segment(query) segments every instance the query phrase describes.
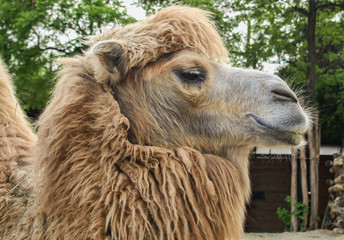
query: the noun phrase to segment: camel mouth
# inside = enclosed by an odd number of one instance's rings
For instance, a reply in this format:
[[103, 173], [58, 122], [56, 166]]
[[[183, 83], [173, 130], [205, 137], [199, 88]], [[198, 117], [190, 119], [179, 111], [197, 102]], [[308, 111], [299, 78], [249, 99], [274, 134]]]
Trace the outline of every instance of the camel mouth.
[[295, 130], [290, 129], [290, 125], [282, 126], [278, 125], [274, 125], [257, 116], [253, 114], [248, 114], [247, 116], [254, 122], [262, 128], [264, 128], [272, 130], [280, 131], [284, 132], [288, 132], [301, 135], [302, 134], [306, 131], [299, 128], [296, 125]]
[[270, 136], [275, 140], [273, 141], [282, 144], [297, 146], [302, 145], [304, 141], [304, 139], [302, 135], [304, 131], [297, 130], [293, 131], [289, 129], [285, 129], [282, 127], [277, 125], [273, 125], [260, 118], [259, 117], [252, 114], [248, 114], [248, 116], [255, 125], [264, 130], [264, 136]]

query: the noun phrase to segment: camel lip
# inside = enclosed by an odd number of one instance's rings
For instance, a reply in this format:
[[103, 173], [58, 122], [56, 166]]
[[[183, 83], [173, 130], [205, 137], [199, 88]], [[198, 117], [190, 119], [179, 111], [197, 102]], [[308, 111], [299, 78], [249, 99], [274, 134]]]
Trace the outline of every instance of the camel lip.
[[280, 127], [276, 126], [273, 125], [267, 122], [255, 115], [250, 113], [246, 115], [257, 125], [261, 128], [271, 130], [280, 132], [285, 133], [287, 133], [295, 135], [302, 135], [303, 132], [294, 131], [286, 130]]
[[256, 116], [252, 114], [248, 114], [248, 116], [254, 123], [256, 125], [260, 128], [264, 130], [265, 136], [269, 135], [273, 138], [275, 142], [278, 142], [278, 144], [287, 145], [296, 147], [300, 146], [304, 143], [304, 139], [301, 132], [287, 130], [270, 125], [272, 124], [267, 123], [263, 120]]

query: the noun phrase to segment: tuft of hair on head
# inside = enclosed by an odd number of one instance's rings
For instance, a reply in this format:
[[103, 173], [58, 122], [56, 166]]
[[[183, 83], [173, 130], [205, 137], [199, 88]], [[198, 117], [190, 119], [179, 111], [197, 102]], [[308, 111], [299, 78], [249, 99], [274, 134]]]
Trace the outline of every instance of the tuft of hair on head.
[[163, 9], [156, 14], [136, 23], [130, 24], [124, 26], [117, 24], [114, 28], [106, 30], [95, 36], [89, 36], [87, 43], [90, 47], [86, 56], [97, 81], [107, 83], [113, 85], [120, 81], [132, 68], [142, 68], [147, 64], [155, 61], [164, 55], [186, 49], [206, 56], [211, 60], [219, 62], [228, 62], [228, 53], [219, 34], [216, 29], [215, 25], [211, 20], [212, 13], [197, 8], [181, 6], [174, 6]]

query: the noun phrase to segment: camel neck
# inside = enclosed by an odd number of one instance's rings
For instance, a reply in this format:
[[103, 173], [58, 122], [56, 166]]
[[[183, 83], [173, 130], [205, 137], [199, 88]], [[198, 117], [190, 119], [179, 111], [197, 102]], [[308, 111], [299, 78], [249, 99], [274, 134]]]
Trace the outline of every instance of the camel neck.
[[244, 191], [245, 201], [248, 202], [250, 198], [251, 194], [251, 188], [250, 179], [249, 168], [250, 166], [249, 155], [251, 151], [251, 147], [247, 146], [237, 146], [235, 147], [229, 147], [225, 148], [225, 151], [223, 151], [223, 157], [231, 161], [237, 168], [239, 172], [240, 180]]

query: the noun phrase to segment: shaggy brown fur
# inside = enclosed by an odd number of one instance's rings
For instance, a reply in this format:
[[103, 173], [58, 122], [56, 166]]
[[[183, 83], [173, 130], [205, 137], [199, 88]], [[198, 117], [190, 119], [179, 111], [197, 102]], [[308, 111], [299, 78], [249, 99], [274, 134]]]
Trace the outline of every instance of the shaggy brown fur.
[[49, 228], [46, 232], [49, 240], [56, 235], [69, 236], [73, 238], [86, 235], [90, 238], [101, 239], [111, 235], [115, 239], [222, 239], [226, 236], [238, 239], [242, 230], [244, 210], [244, 197], [246, 193], [241, 191], [242, 178], [233, 164], [227, 160], [211, 156], [205, 156], [194, 150], [186, 148], [171, 149], [134, 145], [127, 141], [128, 120], [122, 115], [118, 106], [110, 92], [104, 92], [101, 86], [77, 72], [75, 68], [65, 69], [70, 74], [65, 74], [57, 86], [55, 99], [47, 108], [41, 119], [39, 136], [41, 149], [40, 156], [44, 176], [39, 198], [39, 208], [48, 216], [47, 221]]
[[2, 61], [0, 59], [0, 147], [0, 227], [0, 236], [15, 226], [26, 205], [28, 196], [32, 191], [32, 184], [30, 175], [32, 171], [33, 159], [33, 148], [36, 138], [19, 105], [15, 97], [13, 87], [7, 70]]
[[[7, 165], [9, 171], [16, 169], [22, 169], [22, 172], [17, 172], [12, 174], [8, 173], [7, 175], [11, 178], [10, 182], [16, 185], [20, 183], [23, 188], [30, 188], [29, 183], [24, 183], [25, 173], [29, 171], [29, 166], [32, 165], [32, 149], [36, 138], [28, 122], [15, 97], [13, 87], [7, 70], [0, 59], [0, 101], [1, 105], [0, 112], [0, 126], [2, 130], [0, 132], [0, 161], [2, 162], [1, 166]], [[2, 176], [0, 181], [5, 181], [5, 178]], [[2, 173], [9, 172], [4, 170]]]
[[[183, 49], [187, 49], [208, 57], [212, 60], [217, 60], [222, 63], [227, 60], [228, 54], [226, 49], [223, 44], [221, 39], [214, 26], [213, 22], [209, 21], [210, 13], [202, 10], [182, 7], [171, 7], [157, 13], [157, 14], [137, 23], [125, 26], [118, 25], [110, 30], [105, 30], [100, 34], [89, 38], [88, 44], [94, 48], [95, 55], [100, 52], [105, 52], [109, 49], [113, 49], [112, 42], [121, 45], [125, 52], [124, 54], [128, 58], [119, 60], [126, 63], [121, 65], [121, 69], [105, 69], [106, 64], [97, 57], [92, 54], [87, 58], [94, 72], [94, 76], [98, 82], [109, 81], [113, 84], [122, 79], [123, 75], [125, 75], [134, 68], [143, 68], [149, 63], [156, 61], [160, 57]], [[97, 45], [98, 42], [109, 41], [105, 44]]]
[[[205, 155], [198, 151], [185, 146], [171, 147], [168, 142], [160, 146], [143, 146], [139, 136], [130, 141], [128, 137], [131, 127], [128, 119], [116, 100], [115, 85], [124, 80], [124, 76], [132, 76], [164, 55], [182, 50], [186, 50], [204, 55], [213, 60], [222, 61], [227, 57], [226, 51], [213, 25], [208, 19], [209, 14], [201, 10], [190, 8], [172, 7], [136, 24], [116, 27], [90, 39], [91, 51], [84, 56], [63, 60], [65, 66], [55, 90], [53, 98], [40, 118], [37, 149], [38, 153], [36, 175], [39, 180], [36, 192], [25, 205], [16, 200], [14, 204], [22, 213], [1, 210], [0, 226], [8, 229], [0, 232], [1, 239], [240, 239], [244, 217], [244, 205], [250, 193], [248, 178], [247, 159], [239, 159], [235, 162], [212, 155]], [[118, 64], [112, 68], [107, 60], [101, 53], [111, 44], [120, 44], [128, 59], [118, 59]], [[11, 229], [4, 219], [17, 219], [17, 226], [10, 220]], [[26, 124], [16, 126], [17, 131], [28, 128]], [[32, 134], [27, 138], [27, 142], [35, 141]], [[1, 186], [0, 190], [9, 192], [10, 188], [5, 188]], [[107, 44], [96, 44], [104, 40], [109, 40]], [[1, 169], [0, 174], [11, 175], [5, 171]], [[1, 204], [5, 197], [0, 194]], [[13, 144], [14, 147], [19, 148], [18, 144]], [[5, 183], [9, 183], [8, 179], [4, 179]], [[15, 194], [9, 193], [14, 199]]]

